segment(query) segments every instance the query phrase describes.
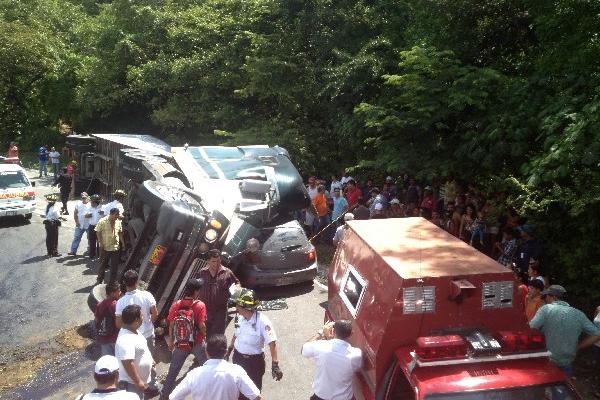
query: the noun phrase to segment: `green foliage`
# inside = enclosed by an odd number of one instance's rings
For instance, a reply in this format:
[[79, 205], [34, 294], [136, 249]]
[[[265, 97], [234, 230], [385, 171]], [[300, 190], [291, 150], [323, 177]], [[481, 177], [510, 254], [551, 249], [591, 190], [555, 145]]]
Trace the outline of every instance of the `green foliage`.
[[157, 134], [179, 144], [278, 144], [288, 149], [301, 173], [327, 174], [347, 167], [354, 173], [409, 173], [431, 182], [453, 177], [476, 183], [490, 192], [506, 191], [510, 202], [537, 227], [537, 235], [546, 242], [547, 265], [552, 275], [575, 292], [599, 300], [600, 249], [595, 243], [600, 225], [600, 77], [599, 2], [568, 0], [558, 2], [510, 0], [424, 0], [419, 2], [368, 0], [208, 0], [201, 2], [189, 0], [54, 0], [22, 1], [0, 0], [0, 142], [17, 138], [27, 147], [55, 139], [59, 121], [72, 121], [78, 131], [136, 131]]

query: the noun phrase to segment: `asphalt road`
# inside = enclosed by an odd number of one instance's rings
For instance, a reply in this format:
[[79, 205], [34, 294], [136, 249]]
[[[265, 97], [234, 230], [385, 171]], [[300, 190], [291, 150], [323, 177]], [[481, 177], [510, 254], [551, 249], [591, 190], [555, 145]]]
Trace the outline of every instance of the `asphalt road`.
[[[10, 358], [20, 350], [29, 351], [39, 345], [40, 351], [47, 351], [43, 344], [64, 330], [87, 323], [92, 317], [86, 303], [88, 294], [95, 281], [96, 264], [83, 257], [66, 257], [73, 234], [72, 212], [60, 229], [59, 250], [64, 256], [56, 258], [46, 258], [44, 227], [40, 215], [44, 213], [45, 203], [43, 195], [52, 192], [50, 179], [35, 180], [37, 184], [35, 189], [38, 200], [38, 209], [30, 223], [19, 218], [0, 220], [0, 364], [10, 363]], [[316, 285], [306, 284], [296, 286], [263, 290], [259, 295], [272, 298], [286, 298], [288, 309], [265, 312], [273, 322], [278, 338], [279, 360], [285, 377], [279, 383], [272, 379], [270, 373], [270, 356], [267, 354], [267, 370], [263, 383], [263, 399], [308, 399], [312, 393], [311, 386], [314, 369], [312, 362], [301, 357], [300, 348], [304, 341], [322, 326], [327, 293]], [[72, 399], [91, 390], [94, 384], [91, 373], [99, 349], [91, 343], [85, 349], [67, 352], [61, 351], [37, 371], [32, 381], [13, 390], [0, 395], [0, 399], [22, 400], [37, 399]], [[158, 366], [159, 377], [166, 375], [169, 365], [161, 362]], [[84, 252], [87, 242], [85, 238], [81, 242], [79, 253]], [[232, 326], [230, 322], [226, 334], [231, 338]]]

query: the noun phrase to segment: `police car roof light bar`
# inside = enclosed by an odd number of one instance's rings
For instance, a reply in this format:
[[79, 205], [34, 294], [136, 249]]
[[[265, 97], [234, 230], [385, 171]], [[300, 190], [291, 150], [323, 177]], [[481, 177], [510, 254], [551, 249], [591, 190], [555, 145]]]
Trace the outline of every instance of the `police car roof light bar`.
[[520, 353], [529, 352], [545, 351], [546, 349], [545, 337], [541, 332], [534, 330], [529, 330], [527, 331], [522, 331], [518, 332], [512, 331], [501, 331], [495, 336], [500, 343], [502, 348], [502, 354]]
[[415, 352], [410, 352], [412, 359], [408, 369], [410, 374], [416, 367], [446, 366], [453, 365], [462, 365], [480, 363], [505, 361], [538, 358], [545, 358], [550, 357], [551, 353], [548, 351], [541, 351], [539, 352], [510, 354], [504, 355], [505, 354], [500, 354], [484, 357], [471, 357], [460, 359], [452, 359], [431, 361], [421, 360]]
[[467, 355], [468, 345], [464, 338], [458, 335], [447, 335], [443, 336], [436, 336], [420, 337], [416, 339], [417, 345], [415, 352], [420, 360], [428, 361], [465, 358]]

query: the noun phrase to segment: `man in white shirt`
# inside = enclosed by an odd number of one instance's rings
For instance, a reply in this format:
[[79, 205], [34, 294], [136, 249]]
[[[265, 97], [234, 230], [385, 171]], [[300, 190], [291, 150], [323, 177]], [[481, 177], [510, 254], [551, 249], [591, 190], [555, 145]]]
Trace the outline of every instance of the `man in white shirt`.
[[[139, 328], [139, 332], [146, 340], [147, 346], [154, 357], [155, 353], [154, 339], [155, 337], [153, 324], [156, 320], [158, 315], [155, 298], [150, 292], [143, 290], [137, 289], [139, 277], [135, 270], [127, 270], [123, 276], [123, 282], [126, 287], [126, 292], [117, 302], [115, 312], [115, 323], [117, 328], [121, 328], [124, 323], [122, 319], [122, 313], [125, 308], [130, 305], [136, 305], [140, 307], [143, 318], [143, 322]], [[155, 381], [156, 375], [154, 368], [152, 368], [152, 378], [150, 384], [152, 390], [157, 390]]]
[[220, 334], [215, 334], [208, 339], [206, 349], [209, 359], [202, 366], [191, 370], [169, 396], [169, 400], [182, 400], [191, 395], [192, 400], [238, 400], [240, 394], [251, 400], [260, 400], [261, 398], [259, 390], [241, 366], [230, 363], [224, 359], [227, 351], [227, 340], [225, 336]]
[[116, 357], [109, 355], [104, 355], [96, 361], [94, 369], [94, 379], [96, 382], [96, 388], [91, 392], [82, 397], [78, 397], [78, 400], [138, 400], [139, 398], [136, 394], [127, 392], [123, 390], [118, 390], [119, 374], [119, 362]]
[[279, 381], [283, 378], [283, 373], [279, 365], [277, 346], [277, 337], [272, 324], [265, 314], [257, 310], [259, 302], [254, 291], [250, 289], [243, 289], [236, 301], [236, 309], [238, 314], [235, 320], [235, 331], [225, 359], [229, 359], [229, 353], [233, 352], [232, 362], [243, 368], [258, 388], [262, 391], [262, 380], [266, 368], [264, 350], [266, 344], [269, 348], [272, 361], [271, 371], [273, 379]]
[[90, 197], [90, 201], [91, 205], [86, 216], [89, 218], [89, 225], [87, 234], [88, 238], [89, 250], [89, 255], [90, 259], [95, 259], [98, 253], [97, 242], [97, 237], [96, 233], [95, 228], [101, 218], [102, 207], [100, 206], [101, 198], [99, 195], [95, 194]]
[[118, 189], [113, 194], [114, 200], [106, 204], [102, 208], [102, 212], [103, 212], [101, 216], [105, 216], [109, 215], [111, 209], [115, 208], [119, 209], [120, 220], [122, 219], [124, 214], [124, 208], [122, 203], [125, 199], [127, 195], [125, 191]]
[[[68, 255], [75, 256], [82, 237], [88, 230], [90, 222], [90, 217], [88, 217], [90, 211], [89, 197], [86, 192], [81, 192], [81, 200], [77, 202], [75, 207], [74, 214], [75, 227], [74, 232], [74, 237], [71, 246], [70, 252], [68, 252]], [[89, 239], [88, 241], [88, 247], [89, 245]], [[88, 253], [89, 255], [89, 248]]]
[[347, 341], [352, 333], [352, 322], [347, 320], [339, 320], [327, 324], [303, 346], [301, 351], [303, 356], [315, 360], [317, 368], [313, 385], [313, 395], [310, 400], [351, 400], [353, 396], [352, 383], [353, 376], [362, 367], [362, 354], [361, 350], [352, 346]]
[[140, 306], [135, 304], [130, 304], [121, 311], [120, 319], [122, 320], [123, 325], [119, 333], [115, 346], [115, 355], [119, 362], [119, 377], [120, 375], [119, 387], [129, 392], [136, 393], [142, 400], [151, 378], [151, 372], [154, 361], [143, 335], [137, 331], [143, 323], [143, 316]]
[[55, 179], [58, 177], [60, 168], [60, 153], [56, 151], [55, 147], [52, 147], [50, 152], [48, 155], [51, 161], [52, 166], [53, 170], [53, 174]]
[[336, 230], [333, 240], [333, 245], [337, 247], [338, 244], [342, 238], [343, 233], [346, 228], [347, 230], [347, 227], [346, 222], [349, 221], [354, 220], [354, 214], [350, 213], [346, 213], [343, 218], [344, 220], [344, 224], [339, 226]]
[[341, 179], [340, 181], [343, 187], [344, 186], [351, 180], [354, 180], [352, 176], [346, 175], [346, 171], [344, 171], [343, 170]]

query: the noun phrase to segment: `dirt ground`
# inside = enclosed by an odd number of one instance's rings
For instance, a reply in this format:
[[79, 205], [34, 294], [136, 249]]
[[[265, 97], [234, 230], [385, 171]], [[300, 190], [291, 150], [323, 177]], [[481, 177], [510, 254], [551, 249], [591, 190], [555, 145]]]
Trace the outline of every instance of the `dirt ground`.
[[22, 346], [0, 354], [0, 395], [29, 382], [34, 379], [38, 370], [44, 365], [52, 362], [55, 358], [68, 353], [85, 349], [91, 342], [91, 335], [87, 324], [62, 331], [53, 338], [47, 341], [33, 345]]

